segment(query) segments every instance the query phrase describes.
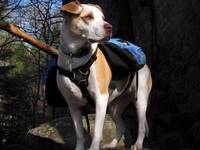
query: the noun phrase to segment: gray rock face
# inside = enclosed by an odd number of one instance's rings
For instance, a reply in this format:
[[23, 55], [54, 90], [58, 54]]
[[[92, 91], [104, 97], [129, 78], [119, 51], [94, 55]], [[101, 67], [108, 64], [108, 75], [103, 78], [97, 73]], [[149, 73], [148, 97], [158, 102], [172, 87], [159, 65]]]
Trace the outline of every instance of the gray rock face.
[[[67, 150], [73, 150], [76, 143], [76, 139], [75, 132], [71, 118], [67, 117], [63, 117], [65, 118], [61, 118], [42, 124], [39, 126], [30, 130], [29, 130], [27, 138], [25, 143], [30, 147], [32, 147], [32, 149], [30, 150], [56, 149]], [[105, 122], [103, 138], [102, 143], [102, 145], [110, 142], [112, 139], [114, 135], [114, 131], [115, 127], [113, 122], [112, 121], [108, 114], [105, 121]], [[94, 115], [90, 115], [89, 117], [91, 130], [91, 135], [86, 135], [87, 138], [86, 147], [90, 147], [91, 138], [92, 134], [93, 136], [94, 119]], [[124, 149], [124, 145], [121, 141], [118, 145], [117, 149], [121, 149], [120, 150]], [[83, 120], [85, 128], [86, 126], [86, 122], [84, 118]]]
[[62, 144], [68, 143], [72, 145], [76, 144], [75, 143], [75, 133], [73, 125], [71, 118], [69, 118], [65, 117], [67, 118], [62, 118], [54, 120], [53, 121], [42, 124], [38, 127], [34, 128], [30, 130], [29, 130], [28, 134], [35, 135], [33, 136], [38, 136], [43, 138], [47, 138], [57, 143]]

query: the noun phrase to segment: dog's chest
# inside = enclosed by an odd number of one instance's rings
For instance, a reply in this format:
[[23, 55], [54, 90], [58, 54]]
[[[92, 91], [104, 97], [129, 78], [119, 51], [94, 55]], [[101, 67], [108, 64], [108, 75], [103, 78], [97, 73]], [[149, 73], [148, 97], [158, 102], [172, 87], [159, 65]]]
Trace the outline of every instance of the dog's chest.
[[88, 102], [83, 98], [81, 91], [79, 87], [67, 77], [59, 74], [58, 72], [57, 74], [57, 84], [59, 89], [67, 102], [76, 104], [80, 105], [84, 105]]

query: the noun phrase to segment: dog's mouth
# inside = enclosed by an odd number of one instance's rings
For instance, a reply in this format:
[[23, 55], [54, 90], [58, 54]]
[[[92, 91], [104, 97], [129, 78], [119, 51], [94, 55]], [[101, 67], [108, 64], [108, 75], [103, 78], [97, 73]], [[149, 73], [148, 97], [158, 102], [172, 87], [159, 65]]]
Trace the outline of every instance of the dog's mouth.
[[106, 36], [103, 38], [99, 40], [89, 39], [87, 40], [91, 43], [100, 42], [106, 41], [109, 41], [111, 37], [111, 35], [107, 35], [109, 36]]
[[97, 33], [99, 32], [95, 32], [95, 34], [98, 38], [96, 40], [94, 39], [87, 39], [91, 42], [101, 42], [110, 40], [110, 39], [112, 35], [112, 25], [108, 24], [110, 23], [105, 23], [104, 26], [104, 33], [102, 34]]
[[109, 41], [111, 37], [111, 35], [109, 36], [104, 37], [101, 41]]

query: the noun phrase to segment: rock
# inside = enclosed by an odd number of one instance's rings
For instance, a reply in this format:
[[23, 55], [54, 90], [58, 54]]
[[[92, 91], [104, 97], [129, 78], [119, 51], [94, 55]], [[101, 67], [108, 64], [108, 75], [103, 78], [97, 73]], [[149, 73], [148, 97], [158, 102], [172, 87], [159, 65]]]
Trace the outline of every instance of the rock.
[[38, 127], [34, 128], [30, 130], [29, 130], [28, 134], [35, 135], [33, 136], [38, 136], [43, 138], [47, 138], [57, 143], [61, 144], [70, 143], [72, 145], [76, 144], [75, 143], [75, 134], [74, 129], [71, 118], [64, 117], [66, 118], [61, 118], [54, 120], [53, 121], [42, 124]]
[[[72, 121], [72, 119], [68, 117], [63, 117], [65, 118], [61, 118], [48, 122], [44, 123], [37, 127], [30, 130], [29, 129], [28, 135], [26, 139], [26, 144], [27, 142], [30, 147], [32, 147], [31, 150], [36, 150], [51, 149], [68, 150], [73, 150], [76, 142], [76, 138], [74, 129]], [[102, 144], [109, 143], [114, 135], [114, 131], [115, 127], [114, 124], [108, 114], [106, 117], [104, 128], [104, 132]], [[91, 135], [93, 135], [94, 119], [94, 115], [89, 115], [90, 124], [91, 130]], [[118, 145], [117, 149], [124, 150], [122, 140]], [[89, 147], [90, 140], [90, 136], [88, 136], [88, 141], [86, 145]], [[85, 128], [86, 126], [86, 122], [84, 118], [83, 120]]]

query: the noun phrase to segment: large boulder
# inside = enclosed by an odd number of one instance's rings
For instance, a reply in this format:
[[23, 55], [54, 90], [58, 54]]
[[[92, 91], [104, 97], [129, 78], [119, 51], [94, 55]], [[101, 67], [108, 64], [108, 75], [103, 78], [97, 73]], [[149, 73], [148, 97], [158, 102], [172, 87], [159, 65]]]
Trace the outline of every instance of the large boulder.
[[[25, 140], [27, 145], [32, 148], [30, 149], [32, 150], [41, 150], [48, 149], [52, 150], [56, 149], [63, 150], [73, 150], [76, 142], [75, 130], [74, 129], [72, 119], [69, 117], [63, 117], [65, 118], [61, 118], [48, 122], [44, 123], [37, 127], [30, 130], [29, 131], [27, 136]], [[108, 114], [105, 121], [104, 130], [104, 134], [102, 144], [109, 143], [114, 135], [114, 131], [115, 127], [114, 124]], [[94, 115], [89, 115], [91, 131], [91, 135], [94, 135], [93, 134], [94, 120]], [[121, 150], [125, 149], [122, 142], [120, 142], [115, 150], [119, 149]], [[88, 137], [87, 135], [87, 148], [90, 144], [91, 140], [91, 136], [89, 135]], [[84, 118], [83, 119], [83, 120], [85, 128], [86, 128], [86, 122]]]

